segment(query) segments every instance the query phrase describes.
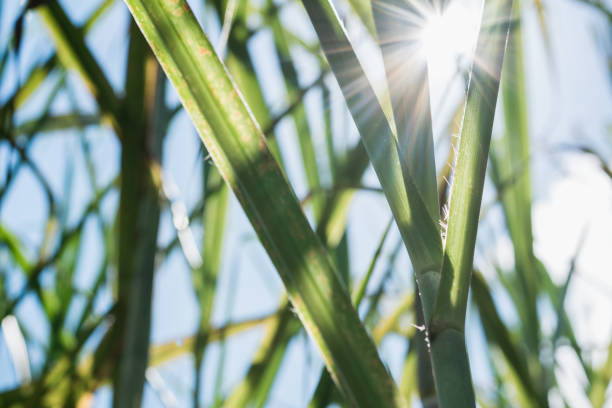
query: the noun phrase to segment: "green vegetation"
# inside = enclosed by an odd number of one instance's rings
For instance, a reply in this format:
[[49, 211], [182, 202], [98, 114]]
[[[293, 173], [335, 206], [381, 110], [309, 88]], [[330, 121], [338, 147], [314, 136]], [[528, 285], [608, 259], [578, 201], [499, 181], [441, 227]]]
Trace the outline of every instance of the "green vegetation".
[[[19, 379], [0, 393], [0, 407], [90, 406], [99, 390], [111, 386], [113, 407], [141, 407], [145, 384], [156, 387], [150, 370], [189, 355], [194, 386], [184, 396], [195, 407], [204, 405], [235, 407], [272, 405], [271, 396], [290, 345], [305, 332], [325, 364], [305, 402], [308, 406], [407, 407], [537, 406], [546, 408], [559, 393], [557, 349], [568, 346], [584, 372], [583, 395], [596, 407], [603, 407], [612, 374], [612, 342], [604, 362], [593, 359], [579, 340], [565, 303], [579, 253], [574, 256], [566, 281], [556, 284], [534, 250], [532, 157], [522, 21], [526, 0], [484, 0], [472, 63], [456, 67], [466, 91], [448, 128], [434, 136], [431, 82], [421, 34], [431, 20], [454, 1], [361, 0], [337, 1], [145, 0], [103, 1], [79, 24], [62, 2], [30, 0], [21, 6], [8, 42], [0, 55], [0, 77], [5, 84], [29, 31], [23, 29], [30, 15], [40, 22], [55, 51], [34, 65], [1, 101], [1, 146], [12, 158], [1, 162], [0, 207], [21, 180], [17, 175], [26, 167], [47, 202], [40, 244], [33, 245], [0, 216], [0, 318], [9, 358]], [[234, 255], [227, 252], [235, 198], [286, 290], [275, 311], [267, 315], [217, 326], [213, 317], [225, 297], [230, 308], [238, 289], [234, 282], [222, 297], [220, 281]], [[155, 273], [177, 252], [188, 269], [198, 314], [195, 332], [180, 342], [151, 342]], [[163, 166], [168, 136], [184, 111], [201, 140], [198, 158], [202, 168], [198, 202], [187, 209]], [[76, 211], [71, 198], [77, 164], [71, 159], [65, 166], [61, 193], [31, 152], [38, 139], [73, 131], [78, 141], [91, 200]], [[203, 384], [211, 345], [217, 342], [222, 357], [230, 339], [257, 328], [263, 337], [241, 380], [227, 390], [220, 356], [212, 394]], [[94, 52], [88, 34], [119, 8], [130, 20], [125, 42], [127, 54], [121, 90]], [[349, 206], [359, 194], [371, 194], [388, 208], [366, 270], [356, 270], [349, 232], [354, 224], [375, 220], [349, 216]], [[477, 236], [491, 206], [497, 209], [513, 250], [513, 266], [507, 267], [494, 260], [474, 261], [481, 250]], [[87, 133], [91, 127], [111, 132], [120, 150], [119, 172], [103, 185]], [[258, 33], [268, 34], [270, 62], [281, 75], [275, 86], [258, 70], [257, 53], [250, 46]], [[40, 319], [48, 331], [37, 367], [27, 357], [38, 340], [23, 319]], [[390, 357], [404, 369], [394, 380], [388, 355], [379, 354], [385, 337], [400, 338], [408, 351]], [[94, 244], [102, 255], [85, 290], [75, 282], [82, 263], [93, 265], [86, 247]], [[487, 362], [493, 393], [476, 385], [468, 352]], [[371, 44], [368, 61], [344, 25], [347, 15]], [[468, 313], [486, 341], [486, 349], [472, 349], [466, 341]], [[597, 159], [603, 176], [610, 178], [609, 161], [593, 147], [582, 145], [571, 150]], [[288, 20], [287, 9], [314, 28], [312, 39], [296, 34]], [[288, 97], [285, 110], [271, 109], [266, 96], [276, 85]], [[336, 114], [352, 118], [360, 140], [347, 144], [352, 126], [338, 130]], [[305, 59], [316, 65], [316, 79], [304, 86], [301, 71]], [[18, 313], [25, 301], [32, 298], [43, 313], [39, 318]], [[556, 327], [551, 331], [542, 327], [542, 303], [551, 307]], [[308, 193], [298, 199], [292, 167], [298, 165]], [[546, 46], [550, 47], [546, 17], [540, 1], [535, 1]], [[305, 103], [310, 91], [319, 92], [319, 115]], [[296, 140], [282, 140], [281, 123], [294, 126]], [[166, 216], [175, 238], [160, 244]], [[396, 258], [406, 251], [411, 268], [397, 268]], [[587, 3], [608, 20], [610, 14], [603, 3]], [[380, 62], [381, 83], [372, 80], [371, 65]], [[58, 113], [53, 104], [67, 96], [69, 109]], [[380, 185], [365, 184], [370, 164]], [[340, 113], [330, 108], [332, 96], [344, 102]], [[84, 108], [80, 93], [89, 95], [95, 109]], [[18, 275], [25, 282], [17, 292], [11, 282]], [[299, 154], [289, 155], [283, 145], [294, 143]], [[103, 295], [112, 299], [102, 312], [98, 306]], [[111, 212], [107, 203], [114, 193], [119, 201]], [[204, 29], [190, 8], [197, 3]], [[415, 283], [394, 288], [393, 278]], [[496, 198], [492, 205], [486, 202], [487, 187]], [[86, 231], [92, 224], [98, 233], [93, 239]], [[201, 241], [191, 231], [203, 229]], [[31, 102], [41, 105], [32, 116]]]

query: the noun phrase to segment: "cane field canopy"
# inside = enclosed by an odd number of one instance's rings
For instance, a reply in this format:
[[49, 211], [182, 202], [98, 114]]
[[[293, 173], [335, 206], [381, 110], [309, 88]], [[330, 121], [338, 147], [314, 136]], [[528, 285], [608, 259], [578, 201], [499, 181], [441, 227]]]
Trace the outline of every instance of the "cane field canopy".
[[5, 0], [0, 3], [0, 407], [575, 407], [612, 408], [612, 0]]

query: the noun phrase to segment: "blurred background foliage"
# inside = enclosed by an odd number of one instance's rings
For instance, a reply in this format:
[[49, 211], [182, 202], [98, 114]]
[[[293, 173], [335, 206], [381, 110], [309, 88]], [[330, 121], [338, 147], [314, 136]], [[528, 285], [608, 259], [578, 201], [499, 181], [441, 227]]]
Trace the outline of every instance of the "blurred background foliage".
[[[322, 406], [344, 404], [286, 298], [283, 287], [244, 214], [199, 141], [175, 93], [121, 1], [109, 0], [88, 2], [33, 0], [1, 3], [0, 100], [0, 406], [109, 406], [139, 405], [152, 406]], [[608, 388], [612, 374], [612, 262], [608, 253], [612, 245], [612, 92], [611, 4], [593, 0], [524, 0], [515, 9], [496, 116], [472, 280], [467, 339], [478, 403], [482, 406], [604, 406], [611, 398]], [[409, 401], [416, 406], [431, 404], [433, 384], [416, 357], [424, 344], [410, 263], [344, 101], [300, 2], [289, 0], [192, 0], [190, 4], [266, 136], [269, 148], [296, 192], [313, 228], [328, 250], [390, 372]], [[459, 63], [447, 84], [431, 84], [439, 203], [446, 203], [455, 138], [461, 121], [466, 68]], [[380, 73], [380, 56], [372, 49], [374, 29], [368, 0], [333, 1], [374, 84]]]

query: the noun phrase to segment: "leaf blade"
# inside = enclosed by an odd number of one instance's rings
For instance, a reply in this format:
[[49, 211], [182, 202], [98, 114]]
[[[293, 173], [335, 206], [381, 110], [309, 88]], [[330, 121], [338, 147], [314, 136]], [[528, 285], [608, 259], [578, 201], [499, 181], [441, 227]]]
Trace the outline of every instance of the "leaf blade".
[[[180, 1], [173, 4], [157, 1], [127, 0], [127, 4], [169, 77], [176, 87], [180, 97], [224, 179], [233, 189], [282, 279], [301, 320], [316, 342], [336, 380], [349, 399], [357, 405], [379, 404], [393, 406], [401, 403], [389, 374], [380, 361], [372, 341], [363, 328], [346, 290], [333, 269], [325, 251], [310, 227], [293, 192], [267, 148], [261, 131], [251, 116], [218, 58], [185, 2]], [[349, 338], [340, 333], [352, 333]], [[277, 222], [280, 215], [282, 223]]]

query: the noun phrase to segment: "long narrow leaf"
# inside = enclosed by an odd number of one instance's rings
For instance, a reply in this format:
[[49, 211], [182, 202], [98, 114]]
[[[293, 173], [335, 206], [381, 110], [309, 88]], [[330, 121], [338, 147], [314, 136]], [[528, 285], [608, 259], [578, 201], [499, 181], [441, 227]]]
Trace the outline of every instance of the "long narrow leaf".
[[203, 187], [204, 201], [204, 212], [203, 216], [204, 230], [202, 258], [203, 262], [201, 268], [194, 271], [193, 282], [200, 306], [200, 321], [199, 328], [194, 349], [196, 373], [194, 399], [194, 407], [198, 407], [202, 369], [201, 365], [204, 359], [204, 353], [210, 330], [210, 319], [212, 314], [223, 247], [223, 242], [227, 211], [229, 190], [215, 167], [207, 160], [204, 165], [205, 170]]
[[121, 115], [119, 109], [119, 102], [111, 86], [99, 65], [87, 47], [82, 34], [72, 23], [58, 2], [49, 2], [38, 8], [39, 12], [47, 26], [56, 45], [58, 57], [67, 68], [75, 69], [79, 74], [97, 101], [102, 112], [111, 115], [114, 125], [118, 125]]
[[[527, 344], [532, 353], [537, 353], [539, 346], [539, 325], [536, 308], [537, 294], [537, 271], [536, 260], [533, 250], [533, 238], [531, 212], [531, 197], [529, 155], [529, 135], [528, 130], [521, 23], [520, 16], [520, 3], [515, 1], [513, 15], [517, 23], [513, 25], [509, 39], [506, 62], [504, 66], [501, 85], [505, 124], [506, 129], [503, 137], [494, 143], [491, 150], [491, 171], [492, 179], [501, 195], [501, 200], [507, 227], [514, 247], [515, 265], [521, 288], [521, 294], [523, 307], [518, 308], [521, 318], [526, 324]], [[512, 177], [512, 183], [504, 188], [503, 181]]]
[[[303, 103], [304, 94], [301, 94], [298, 104], [293, 111], [293, 119], [301, 152], [304, 171], [307, 181], [310, 190], [315, 190], [321, 187], [317, 160], [312, 137], [307, 119], [305, 107]], [[283, 28], [278, 18], [275, 18], [271, 23], [278, 55], [281, 62], [281, 68], [285, 81], [285, 86], [288, 94], [294, 96], [299, 94], [299, 85], [297, 69], [291, 59], [291, 54], [288, 41], [285, 37]], [[315, 197], [312, 202], [313, 212], [316, 220], [320, 218], [322, 203], [321, 197]]]
[[474, 407], [475, 400], [465, 345], [464, 333], [465, 319], [476, 237], [489, 148], [501, 73], [511, 16], [512, 0], [490, 0], [485, 3], [481, 28], [475, 52], [475, 62], [472, 69], [453, 182], [451, 189], [449, 218], [441, 276], [433, 317], [430, 325], [432, 358], [438, 398], [441, 407]]
[[529, 371], [526, 357], [519, 346], [518, 347], [511, 334], [504, 324], [499, 315], [495, 305], [489, 287], [480, 273], [474, 272], [471, 285], [473, 294], [473, 298], [478, 308], [485, 334], [489, 342], [498, 346], [500, 350], [504, 355], [509, 365], [515, 372], [517, 380], [519, 381], [525, 392], [531, 399], [531, 403], [539, 406], [543, 406], [547, 405], [546, 399], [539, 395], [534, 385], [535, 384]]
[[113, 406], [130, 407], [140, 405], [145, 372], [148, 360], [148, 350], [152, 300], [154, 263], [160, 212], [159, 194], [151, 170], [161, 162], [161, 149], [165, 128], [162, 124], [165, 99], [165, 82], [158, 65], [152, 56], [142, 35], [133, 22], [126, 74], [126, 96], [124, 107], [128, 120], [121, 124], [129, 137], [122, 138], [121, 167], [121, 188], [118, 218], [119, 223], [117, 320], [113, 329], [118, 331], [119, 357], [114, 379]]
[[432, 219], [437, 221], [439, 206], [438, 202], [429, 90], [427, 61], [421, 38], [422, 32], [427, 23], [427, 19], [434, 11], [424, 4], [419, 6], [405, 0], [375, 0], [372, 5], [378, 38], [383, 58], [399, 144], [402, 167], [406, 178], [413, 179]]
[[293, 192], [270, 154], [261, 132], [235, 89], [224, 68], [185, 2], [126, 0], [128, 6], [172, 82], [225, 181], [231, 186], [278, 271], [302, 322], [315, 341], [336, 381], [350, 402], [359, 406], [394, 406], [401, 403], [391, 379], [351, 304], [349, 295], [333, 269], [323, 247], [310, 227]]
[[439, 272], [442, 250], [442, 243], [437, 218], [432, 218], [427, 205], [422, 198], [421, 187], [411, 176], [409, 172], [402, 173], [398, 151], [398, 142], [354, 51], [349, 39], [331, 3], [327, 0], [302, 0], [318, 36], [330, 66], [339, 84], [368, 154], [382, 186], [412, 261], [420, 290], [423, 294], [426, 316], [430, 315], [432, 309], [439, 277]]

